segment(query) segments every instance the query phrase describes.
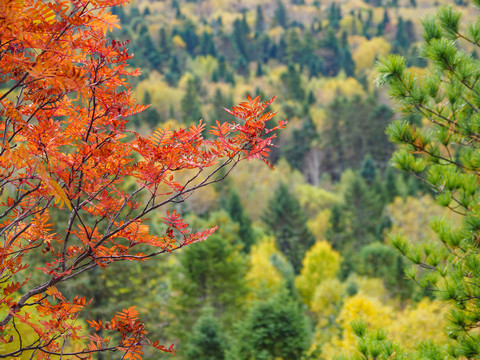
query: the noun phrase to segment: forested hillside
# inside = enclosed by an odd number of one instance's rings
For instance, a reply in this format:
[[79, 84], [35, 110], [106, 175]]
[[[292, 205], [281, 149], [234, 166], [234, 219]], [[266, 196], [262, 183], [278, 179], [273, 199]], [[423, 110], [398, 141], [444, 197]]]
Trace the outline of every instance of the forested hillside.
[[[118, 283], [100, 281], [102, 311], [112, 311], [115, 297], [136, 298], [150, 315], [150, 323], [166, 341], [177, 343], [179, 359], [300, 359], [329, 359], [354, 348], [356, 344], [349, 322], [361, 317], [373, 328], [387, 327], [393, 339], [408, 349], [424, 338], [444, 342], [447, 335], [437, 330], [443, 326], [445, 309], [403, 273], [409, 262], [389, 245], [388, 233], [401, 232], [418, 244], [435, 238], [428, 225], [432, 216], [456, 216], [435, 203], [434, 194], [413, 177], [402, 173], [389, 164], [394, 148], [384, 131], [396, 117], [422, 127], [422, 116], [396, 114], [384, 91], [374, 85], [376, 58], [392, 53], [404, 55], [415, 73], [421, 74], [428, 62], [418, 55], [422, 37], [421, 17], [434, 13], [443, 4], [452, 5], [469, 19], [476, 17], [471, 5], [462, 2], [394, 1], [339, 2], [311, 1], [172, 1], [139, 1], [125, 8], [114, 8], [114, 13], [121, 19], [122, 29], [113, 36], [130, 40], [129, 48], [135, 53], [131, 66], [143, 68], [135, 88], [138, 98], [153, 106], [136, 118], [135, 125], [143, 132], [168, 125], [191, 124], [202, 118], [210, 125], [229, 119], [225, 110], [246, 96], [278, 97], [272, 108], [289, 121], [287, 131], [282, 133], [270, 158], [276, 167], [275, 172], [254, 162], [238, 168], [228, 182], [193, 196], [179, 207], [189, 212], [197, 227], [219, 225], [219, 230], [207, 241], [186, 250], [138, 272], [126, 269]], [[142, 276], [157, 277], [146, 288]], [[462, 44], [469, 53], [475, 51], [472, 45]]]
[[[98, 267], [57, 287], [64, 293], [93, 299], [85, 319], [104, 318], [135, 304], [152, 336], [164, 344], [174, 344], [178, 360], [326, 359], [355, 353], [358, 332], [350, 323], [361, 318], [371, 329], [388, 328], [389, 337], [407, 351], [428, 340], [446, 345], [449, 340], [445, 329], [447, 306], [435, 299], [435, 292], [424, 289], [409, 268], [414, 257], [391, 247], [391, 234], [403, 234], [414, 244], [424, 246], [425, 254], [434, 252], [435, 226], [430, 226], [433, 217], [459, 222], [462, 215], [450, 209], [420, 178], [421, 171], [406, 168], [417, 177], [401, 171], [391, 161], [396, 147], [384, 130], [397, 119], [429, 132], [433, 125], [423, 116], [404, 109], [398, 112], [384, 88], [377, 87], [375, 64], [378, 59], [393, 53], [404, 56], [411, 73], [423, 77], [430, 62], [420, 48], [425, 36], [420, 20], [446, 4], [463, 14], [462, 22], [475, 22], [479, 11], [463, 0], [370, 0], [366, 1], [286, 0], [137, 0], [129, 5], [110, 8], [122, 27], [108, 33], [118, 42], [128, 40], [128, 71], [141, 68], [141, 76], [129, 79], [133, 93], [141, 104], [151, 104], [149, 108], [131, 117], [127, 126], [147, 137], [156, 130], [195, 125], [202, 118], [208, 128], [235, 118], [223, 108], [229, 109], [249, 96], [275, 100], [267, 109], [277, 112], [276, 119], [289, 119], [286, 129], [274, 132], [277, 136], [269, 158], [274, 170], [259, 161], [240, 162], [226, 179], [167, 204], [170, 210], [182, 213], [195, 231], [219, 227], [208, 239], [147, 261], [113, 263], [107, 268]], [[165, 213], [151, 212], [146, 223], [153, 233], [165, 231]], [[477, 60], [477, 45], [461, 40], [457, 45]], [[145, 347], [144, 359], [167, 359], [173, 357]], [[52, 211], [53, 225], [68, 222], [68, 214]], [[174, 177], [188, 183], [192, 173], [187, 168]], [[95, 354], [97, 359], [117, 359], [119, 352]], [[36, 266], [43, 260], [33, 256], [28, 260]], [[206, 130], [206, 139], [215, 137]]]

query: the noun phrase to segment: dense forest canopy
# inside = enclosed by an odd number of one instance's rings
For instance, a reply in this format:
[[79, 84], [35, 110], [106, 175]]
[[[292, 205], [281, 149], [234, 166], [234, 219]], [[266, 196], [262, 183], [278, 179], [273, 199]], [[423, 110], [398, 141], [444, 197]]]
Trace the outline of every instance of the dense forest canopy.
[[[23, 42], [14, 21], [0, 24], [10, 32], [0, 35], [0, 54], [10, 65], [23, 54], [17, 67], [0, 67], [1, 132], [13, 142], [0, 148], [3, 168], [28, 169], [42, 192], [35, 200], [53, 207], [44, 220], [31, 214], [35, 227], [67, 238], [110, 231], [113, 225], [127, 241], [108, 248], [110, 256], [124, 256], [135, 245], [137, 260], [151, 253], [151, 246], [159, 246], [158, 255], [148, 261], [110, 261], [87, 241], [77, 249], [93, 259], [71, 277], [64, 264], [67, 251], [39, 236], [22, 239], [7, 221], [0, 228], [0, 236], [11, 230], [22, 242], [26, 269], [14, 262], [5, 241], [1, 252], [4, 299], [0, 303], [0, 352], [25, 359], [66, 353], [101, 359], [132, 358], [171, 358], [173, 350], [178, 359], [232, 360], [329, 359], [339, 356], [355, 359], [478, 359], [480, 350], [476, 329], [479, 323], [478, 186], [479, 33], [478, 10], [466, 0], [405, 0], [334, 1], [300, 0], [253, 1], [207, 0], [139, 0], [123, 5], [110, 1], [70, 1], [71, 9], [97, 5], [118, 18], [119, 29], [94, 19], [70, 24], [103, 29], [115, 42], [98, 43], [94, 53], [89, 41], [99, 36], [84, 32], [79, 45], [72, 36], [55, 53], [59, 62], [73, 56], [64, 69], [86, 61], [67, 49], [67, 42], [88, 56], [90, 69], [83, 74], [56, 81], [43, 69], [53, 65], [8, 43]], [[24, 13], [22, 29], [28, 40], [42, 41], [35, 33], [56, 34], [47, 4], [43, 9]], [[25, 185], [2, 169], [1, 209], [27, 208]], [[43, 117], [36, 118], [43, 135], [32, 132], [18, 139], [14, 123], [32, 115], [27, 104], [36, 100]], [[22, 306], [30, 288], [23, 283], [28, 272], [32, 284], [49, 284], [25, 320]], [[36, 167], [18, 162], [22, 156], [7, 155], [26, 138], [34, 145]], [[92, 208], [81, 208], [72, 188], [91, 181]], [[45, 321], [62, 336], [51, 341], [61, 344], [49, 351], [37, 327]], [[134, 216], [145, 205], [148, 215], [130, 225], [115, 221], [125, 205]], [[76, 101], [88, 109], [108, 109], [100, 117], [103, 128], [91, 126]], [[61, 326], [50, 317], [71, 300], [86, 311], [63, 315]], [[106, 72], [96, 90], [80, 90], [76, 81], [97, 76], [100, 70]], [[64, 155], [77, 145], [87, 165], [68, 167]], [[133, 195], [138, 184], [152, 184], [161, 177], [163, 183], [140, 198]], [[34, 0], [0, 3], [0, 12], [12, 17], [10, 5], [18, 10]], [[28, 91], [27, 76], [41, 78], [45, 86]], [[110, 143], [112, 135], [117, 147], [95, 152], [96, 162], [89, 163], [94, 150]], [[169, 158], [168, 177], [154, 171]], [[49, 136], [59, 142], [43, 149], [39, 144]], [[66, 103], [55, 114], [47, 111], [61, 99]], [[126, 319], [136, 326], [127, 331], [119, 325]], [[239, 161], [259, 157], [275, 167], [274, 171], [261, 161]], [[161, 211], [156, 211], [158, 196], [165, 196]], [[184, 236], [175, 245], [170, 230]], [[267, 114], [259, 126], [256, 121], [263, 109]], [[82, 166], [93, 171], [87, 181]], [[213, 178], [203, 170], [214, 165]], [[111, 178], [113, 164], [118, 167], [117, 177]], [[240, 134], [229, 142], [231, 129]], [[19, 326], [5, 326], [13, 317]], [[122, 123], [113, 111], [124, 112]], [[24, 244], [39, 241], [32, 250]], [[75, 336], [88, 331], [90, 339]], [[149, 106], [133, 105], [133, 98]], [[116, 191], [98, 191], [113, 185]], [[40, 94], [51, 96], [44, 104]], [[168, 237], [169, 246], [158, 245]], [[51, 118], [63, 125], [51, 126]], [[70, 178], [61, 172], [71, 168]], [[183, 233], [187, 222], [192, 232]], [[34, 347], [17, 351], [28, 343]], [[67, 133], [54, 137], [54, 130]], [[107, 325], [98, 319], [113, 319]], [[86, 135], [75, 124], [85, 126]], [[139, 163], [132, 167], [126, 158]]]

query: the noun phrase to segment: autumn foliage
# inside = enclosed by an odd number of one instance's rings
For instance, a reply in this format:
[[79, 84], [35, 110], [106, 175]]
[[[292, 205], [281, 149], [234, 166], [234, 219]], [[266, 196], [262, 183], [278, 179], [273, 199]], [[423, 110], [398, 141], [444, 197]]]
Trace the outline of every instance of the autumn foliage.
[[[134, 260], [141, 261], [207, 238], [216, 228], [193, 233], [175, 210], [167, 211], [168, 205], [184, 201], [193, 191], [223, 179], [243, 159], [260, 159], [266, 162], [275, 130], [284, 127], [285, 123], [267, 129], [265, 125], [275, 114], [263, 112], [273, 99], [265, 103], [250, 98], [228, 112], [238, 120], [229, 124], [218, 124], [209, 131], [214, 136], [208, 140], [203, 137], [204, 123], [180, 130], [158, 129], [150, 138], [143, 137], [127, 128], [128, 118], [146, 109], [145, 105], [137, 105], [125, 77], [139, 75], [139, 70], [128, 68], [127, 62], [132, 56], [127, 51], [128, 43], [107, 39], [106, 32], [116, 26], [116, 17], [109, 12], [109, 7], [123, 4], [128, 0], [1, 0], [0, 7], [0, 185], [1, 192], [0, 223], [0, 347], [16, 342], [19, 346], [9, 352], [0, 351], [0, 358], [20, 356], [28, 350], [36, 358], [49, 358], [55, 355], [77, 355], [84, 359], [99, 351], [116, 350], [124, 352], [124, 358], [141, 358], [143, 346], [151, 346], [166, 352], [174, 352], [173, 346], [167, 347], [151, 340], [134, 307], [128, 308], [108, 319], [96, 319], [89, 322], [94, 335], [87, 335], [75, 321], [90, 301], [79, 296], [69, 299], [56, 286], [96, 267], [104, 268], [117, 261]], [[164, 211], [165, 231], [159, 235], [150, 233], [146, 217], [153, 211]], [[30, 268], [26, 256], [42, 253], [50, 259], [39, 268]], [[84, 338], [86, 348], [75, 352], [67, 352], [65, 342]], [[37, 335], [33, 342], [22, 341], [19, 324], [30, 327]], [[52, 213], [65, 213], [65, 224], [52, 224]], [[31, 280], [33, 272], [42, 272], [46, 281], [36, 283]], [[119, 333], [120, 343], [111, 343], [108, 336], [112, 332]], [[139, 244], [151, 250], [143, 254], [137, 250]], [[34, 321], [31, 315], [33, 308], [40, 318]]]

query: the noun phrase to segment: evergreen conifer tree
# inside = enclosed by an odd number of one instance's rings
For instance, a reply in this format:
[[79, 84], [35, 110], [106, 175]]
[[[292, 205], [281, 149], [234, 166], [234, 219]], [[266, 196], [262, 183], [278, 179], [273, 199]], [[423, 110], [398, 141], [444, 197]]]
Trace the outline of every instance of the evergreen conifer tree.
[[169, 305], [169, 311], [176, 319], [175, 324], [170, 330], [173, 335], [177, 336], [183, 341], [189, 337], [189, 331], [201, 316], [203, 307], [210, 306], [215, 310], [215, 315], [219, 320], [222, 326], [232, 321], [239, 316], [243, 299], [247, 291], [244, 278], [246, 273], [247, 267], [245, 256], [241, 254], [237, 245], [240, 241], [235, 224], [224, 210], [211, 214], [208, 220], [202, 222], [198, 219], [197, 226], [203, 226], [207, 223], [219, 225], [219, 229], [207, 241], [199, 243], [194, 246], [185, 248], [180, 257], [176, 268], [172, 273], [171, 284], [173, 292]]
[[339, 179], [344, 169], [341, 165], [344, 164], [343, 157], [344, 159], [344, 147], [341, 135], [343, 126], [341, 122], [342, 116], [342, 108], [346, 101], [344, 98], [337, 97], [328, 107], [328, 115], [324, 133], [322, 137], [323, 149], [325, 153], [324, 170], [335, 179]]
[[299, 129], [293, 129], [291, 139], [286, 146], [282, 150], [291, 167], [303, 171], [305, 157], [311, 149], [313, 141], [318, 140], [318, 133], [311, 117], [308, 114], [302, 122], [302, 127]]
[[351, 243], [346, 246], [356, 251], [360, 247], [376, 240], [377, 226], [380, 221], [383, 208], [383, 204], [381, 201], [381, 197], [369, 188], [365, 180], [360, 176], [354, 176], [346, 190], [344, 195], [345, 205], [343, 216], [350, 220], [348, 230], [350, 234], [350, 239]]
[[241, 19], [242, 32], [244, 35], [245, 36], [249, 36], [250, 34], [250, 28], [247, 21], [246, 16], [246, 9], [243, 9], [242, 12], [242, 21]]
[[218, 74], [220, 78], [224, 78], [226, 76], [227, 70], [227, 61], [224, 55], [220, 54], [218, 58]]
[[263, 71], [262, 66], [260, 61], [257, 61], [256, 77], [260, 77], [263, 76]]
[[406, 27], [402, 17], [399, 17], [395, 35], [395, 51], [397, 52], [401, 52], [406, 50], [409, 46], [409, 41], [407, 35]]
[[247, 43], [246, 41], [248, 33], [245, 28], [243, 20], [236, 19], [233, 25], [232, 40], [236, 48], [238, 53], [242, 58], [248, 62], [249, 56], [249, 52], [247, 48]]
[[207, 124], [214, 125], [216, 121], [223, 122], [227, 120], [227, 119], [231, 120], [232, 116], [223, 109], [230, 107], [228, 106], [233, 106], [233, 98], [231, 94], [223, 94], [220, 88], [216, 87], [214, 95], [212, 99], [212, 103], [213, 111], [209, 117], [210, 123], [207, 119]]
[[194, 78], [190, 78], [187, 82], [187, 88], [184, 96], [181, 101], [181, 106], [182, 118], [185, 123], [189, 124], [193, 122], [196, 122], [202, 118], [201, 108], [201, 104], [198, 95], [198, 91], [196, 83]]
[[386, 203], [391, 203], [396, 196], [399, 196], [399, 193], [397, 187], [396, 181], [395, 170], [392, 166], [388, 166], [385, 172], [384, 192], [385, 198]]
[[[372, 9], [368, 9], [367, 12], [367, 18], [364, 22], [361, 18], [363, 26], [363, 35], [368, 39], [372, 38], [369, 32], [371, 25], [372, 27], [373, 17], [373, 13]], [[360, 17], [360, 12], [359, 15]]]
[[265, 22], [263, 14], [262, 7], [259, 5], [257, 5], [256, 11], [255, 30], [255, 35], [258, 37], [265, 29]]
[[364, 179], [357, 172], [352, 174], [344, 194], [344, 202], [339, 204], [335, 204], [332, 210], [330, 218], [331, 227], [327, 232], [326, 236], [333, 248], [341, 253], [344, 259], [342, 266], [342, 277], [346, 277], [355, 267], [358, 260], [358, 253], [361, 248], [376, 241], [381, 240], [379, 232], [379, 224], [382, 224], [382, 212], [384, 205], [382, 197], [377, 191], [367, 185]]
[[[192, 328], [192, 332], [185, 345], [185, 359], [206, 360], [225, 360], [226, 341], [223, 336], [217, 319], [213, 316], [213, 309], [207, 307]], [[183, 351], [179, 353], [182, 355]]]
[[160, 30], [159, 35], [159, 42], [158, 51], [162, 62], [166, 62], [170, 57], [171, 46], [167, 37], [166, 32], [164, 27], [163, 26]]
[[[304, 63], [304, 57], [308, 56], [309, 52], [313, 51], [313, 47], [309, 49], [302, 40], [301, 40], [297, 30], [292, 27], [285, 32], [286, 52], [285, 57], [285, 61], [290, 64], [294, 64], [299, 63], [301, 67]], [[306, 35], [310, 32], [305, 32], [305, 37], [309, 38], [314, 47], [313, 35]]]
[[141, 61], [139, 65], [144, 65], [152, 68], [158, 68], [161, 63], [161, 58], [160, 54], [149, 33], [148, 29], [144, 24], [140, 28], [140, 33], [135, 43], [135, 47], [138, 47], [140, 56], [139, 57]]
[[274, 18], [277, 24], [282, 27], [286, 29], [288, 26], [288, 17], [287, 12], [285, 6], [281, 0], [277, 0], [277, 7], [274, 14]]
[[146, 105], [152, 105], [148, 109], [136, 115], [135, 119], [136, 125], [142, 125], [142, 123], [148, 124], [147, 125], [152, 128], [155, 128], [162, 120], [159, 114], [155, 108], [151, 103], [152, 102], [150, 92], [146, 91], [144, 96], [143, 103]]
[[379, 278], [383, 279], [385, 286], [391, 294], [397, 295], [404, 299], [409, 299], [415, 290], [416, 284], [412, 281], [405, 278], [405, 274], [406, 260], [392, 247], [379, 242], [375, 242], [360, 249], [355, 264], [355, 272], [360, 275]]
[[340, 5], [337, 6], [335, 2], [332, 2], [329, 8], [328, 9], [328, 14], [329, 26], [333, 28], [334, 30], [338, 30], [339, 26], [339, 23], [342, 17], [341, 16], [341, 10]]
[[300, 72], [293, 63], [288, 65], [286, 72], [282, 73], [281, 78], [283, 83], [285, 87], [286, 92], [285, 97], [288, 99], [303, 101], [305, 97], [305, 91], [302, 85], [301, 76]]
[[353, 76], [355, 71], [355, 66], [347, 39], [347, 35], [346, 31], [343, 31], [342, 33], [340, 45], [340, 49], [341, 57], [340, 56], [341, 67], [344, 69], [347, 76]]
[[227, 71], [225, 74], [225, 82], [228, 83], [230, 83], [233, 87], [235, 84], [235, 79], [232, 71]]
[[233, 186], [230, 191], [226, 206], [231, 219], [239, 224], [239, 229], [238, 234], [241, 240], [243, 246], [243, 250], [248, 253], [255, 240], [250, 217], [244, 213], [244, 210], [240, 200], [240, 197], [237, 190]]
[[204, 31], [200, 39], [199, 52], [200, 55], [210, 55], [215, 57], [216, 56], [216, 52], [215, 45], [213, 41], [212, 36], [205, 31]]
[[377, 169], [373, 160], [371, 156], [368, 154], [364, 159], [361, 165], [360, 172], [361, 176], [364, 178], [367, 183], [368, 184], [372, 184], [375, 179], [377, 173]]
[[[480, 334], [477, 327], [480, 322], [480, 253], [478, 243], [480, 232], [480, 208], [477, 201], [480, 197], [479, 174], [480, 168], [479, 117], [480, 99], [479, 95], [480, 62], [459, 47], [456, 40], [463, 38], [478, 48], [480, 41], [478, 22], [474, 24], [462, 23], [461, 14], [448, 7], [441, 9], [435, 17], [429, 17], [423, 21], [425, 42], [420, 53], [430, 61], [427, 74], [420, 79], [407, 69], [405, 59], [397, 55], [382, 59], [377, 68], [379, 74], [378, 81], [381, 85], [388, 84], [390, 94], [404, 112], [415, 112], [430, 120], [431, 126], [427, 129], [418, 127], [400, 119], [388, 128], [389, 137], [400, 146], [393, 158], [393, 165], [423, 179], [437, 195], [437, 203], [463, 215], [463, 220], [452, 223], [445, 219], [435, 219], [431, 225], [438, 236], [438, 242], [433, 244], [412, 244], [401, 235], [394, 235], [391, 240], [394, 247], [415, 265], [406, 272], [408, 276], [427, 289], [431, 289], [440, 300], [447, 302], [450, 309], [446, 331], [451, 340], [447, 347], [431, 342], [418, 346], [416, 351], [407, 353], [400, 348], [393, 346], [386, 336], [379, 337], [368, 331], [364, 323], [355, 323], [353, 327], [355, 334], [361, 338], [358, 348], [364, 359], [382, 358], [421, 359], [480, 359]], [[480, 6], [480, 1], [474, 0], [476, 7]]]
[[140, 12], [138, 6], [133, 6], [131, 7], [130, 8], [130, 12], [128, 17], [125, 18], [127, 19], [131, 19], [131, 21], [135, 19], [136, 18], [140, 17]]
[[199, 38], [196, 32], [196, 24], [192, 20], [188, 19], [183, 23], [183, 27], [179, 29], [179, 34], [185, 42], [187, 52], [191, 55], [195, 55], [197, 47], [199, 46]]
[[315, 240], [313, 235], [307, 227], [307, 219], [296, 197], [290, 191], [285, 183], [280, 183], [269, 202], [266, 210], [263, 216], [263, 220], [269, 228], [275, 237], [276, 243], [278, 248], [292, 264], [297, 274], [301, 268], [301, 263], [305, 253], [313, 244]]
[[259, 34], [261, 35], [256, 36], [256, 40], [254, 48], [254, 52], [256, 53], [257, 57], [256, 57], [258, 62], [259, 61], [263, 63], [265, 63], [269, 60], [271, 47], [275, 44], [271, 43], [270, 37], [265, 33]]
[[306, 318], [298, 304], [284, 291], [278, 295], [264, 302], [258, 302], [251, 308], [240, 330], [240, 341], [237, 351], [239, 355], [239, 359], [246, 360], [255, 359], [264, 360], [273, 359], [296, 360], [303, 358], [308, 346], [310, 332]]
[[[284, 62], [286, 53], [286, 49], [287, 47], [286, 42], [284, 36], [282, 36], [276, 48], [275, 54], [275, 58], [279, 61], [282, 62]], [[272, 56], [270, 57], [274, 57], [272, 53]]]
[[182, 73], [181, 67], [180, 66], [178, 57], [174, 54], [170, 59], [169, 64], [169, 69], [167, 73], [165, 74], [165, 78], [170, 85], [176, 85]]
[[341, 64], [339, 60], [340, 49], [336, 34], [334, 27], [328, 27], [325, 32], [325, 36], [321, 45], [321, 47], [324, 53], [323, 56], [323, 73], [328, 76], [336, 76], [340, 69]]

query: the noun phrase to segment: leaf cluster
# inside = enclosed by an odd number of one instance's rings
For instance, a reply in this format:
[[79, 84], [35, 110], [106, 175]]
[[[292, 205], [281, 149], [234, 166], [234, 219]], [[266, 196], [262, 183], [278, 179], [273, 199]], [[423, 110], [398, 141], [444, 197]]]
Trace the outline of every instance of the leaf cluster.
[[[70, 325], [88, 303], [82, 296], [70, 298], [56, 287], [96, 268], [103, 269], [118, 261], [146, 261], [155, 256], [204, 240], [216, 230], [215, 226], [207, 230], [193, 231], [175, 209], [167, 209], [160, 233], [153, 234], [147, 217], [160, 209], [185, 201], [194, 191], [224, 179], [237, 164], [243, 160], [260, 159], [269, 165], [267, 157], [276, 135], [272, 131], [284, 128], [285, 122], [267, 128], [265, 123], [272, 120], [274, 113], [264, 112], [274, 99], [264, 102], [251, 97], [228, 112], [237, 119], [229, 124], [217, 124], [210, 139], [204, 139], [205, 123], [175, 130], [159, 129], [149, 138], [127, 129], [128, 118], [148, 108], [136, 103], [125, 77], [140, 75], [139, 70], [131, 70], [126, 62], [133, 57], [127, 52], [126, 43], [108, 39], [106, 33], [116, 26], [117, 19], [109, 10], [111, 6], [124, 4], [126, 0], [24, 1], [8, 0], [0, 3], [0, 87], [0, 187], [4, 193], [0, 206], [0, 231], [1, 287], [4, 296], [0, 300], [0, 342], [7, 343], [17, 340], [18, 348], [2, 354], [0, 358], [21, 356], [25, 351], [31, 351], [39, 358], [76, 354], [63, 352], [67, 338], [85, 339], [89, 348], [78, 353], [88, 358], [98, 352], [119, 350], [125, 353], [124, 358], [141, 359], [144, 345], [170, 353], [175, 350], [151, 340], [135, 309], [130, 307], [114, 316], [106, 323], [96, 320], [89, 323], [98, 333], [87, 337], [79, 327]], [[39, 337], [27, 344], [16, 329], [17, 322], [29, 326]], [[43, 262], [35, 271], [42, 273], [42, 277], [30, 277], [25, 272], [35, 254]], [[36, 324], [29, 319], [28, 307], [34, 307], [39, 314], [56, 319]], [[117, 332], [120, 343], [109, 346], [109, 338], [100, 333]], [[62, 221], [58, 224], [52, 221], [55, 213]]]

